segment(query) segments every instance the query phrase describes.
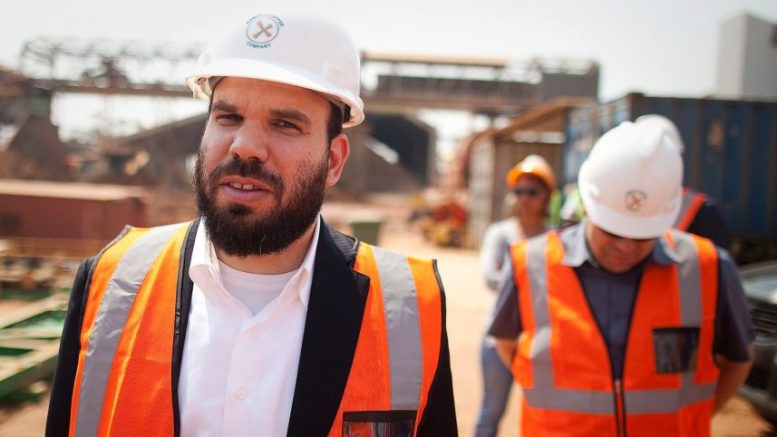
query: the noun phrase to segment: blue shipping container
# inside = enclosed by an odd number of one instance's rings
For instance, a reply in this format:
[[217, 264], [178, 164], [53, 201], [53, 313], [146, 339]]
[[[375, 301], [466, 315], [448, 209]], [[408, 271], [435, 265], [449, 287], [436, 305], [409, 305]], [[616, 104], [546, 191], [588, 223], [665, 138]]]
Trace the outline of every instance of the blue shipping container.
[[684, 185], [712, 196], [722, 211], [732, 234], [747, 237], [777, 238], [777, 102], [770, 102], [662, 97], [653, 97], [640, 94], [629, 94], [623, 98], [604, 104], [581, 107], [570, 112], [567, 127], [564, 166], [565, 182], [575, 181], [580, 166], [595, 142], [602, 134], [623, 121], [634, 120], [643, 114], [662, 114], [677, 124], [686, 147], [683, 157], [685, 167]]

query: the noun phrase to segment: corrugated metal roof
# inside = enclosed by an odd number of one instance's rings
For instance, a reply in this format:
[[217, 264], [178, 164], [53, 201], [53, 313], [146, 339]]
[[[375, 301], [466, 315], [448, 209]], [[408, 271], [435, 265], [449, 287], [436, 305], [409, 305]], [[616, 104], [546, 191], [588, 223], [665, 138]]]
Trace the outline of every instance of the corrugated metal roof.
[[494, 137], [508, 137], [521, 130], [544, 130], [542, 129], [536, 129], [544, 122], [555, 117], [564, 112], [583, 105], [588, 104], [595, 103], [594, 99], [586, 97], [558, 97], [533, 107], [518, 116], [514, 119], [505, 127], [494, 131]]
[[116, 185], [81, 183], [55, 182], [11, 179], [0, 179], [0, 195], [59, 198], [91, 200], [120, 200], [130, 198], [139, 198], [144, 196], [144, 190], [140, 187]]

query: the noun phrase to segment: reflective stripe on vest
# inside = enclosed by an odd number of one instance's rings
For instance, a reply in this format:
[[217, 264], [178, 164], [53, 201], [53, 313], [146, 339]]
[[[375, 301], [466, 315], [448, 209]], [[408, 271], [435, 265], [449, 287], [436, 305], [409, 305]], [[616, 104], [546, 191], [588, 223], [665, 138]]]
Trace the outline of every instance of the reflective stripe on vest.
[[[513, 248], [514, 267], [524, 328], [519, 339], [513, 370], [524, 391], [524, 435], [544, 435], [542, 425], [580, 419], [585, 415], [592, 419], [597, 433], [616, 432], [615, 427], [603, 420], [614, 415], [616, 408], [606, 347], [573, 269], [560, 264], [564, 254], [559, 235], [550, 232], [546, 237], [536, 238]], [[654, 284], [667, 304], [656, 308], [639, 305], [640, 299], [651, 296], [646, 290], [640, 289], [635, 306], [624, 366], [624, 396], [627, 421], [635, 415], [675, 414], [684, 408], [702, 402], [712, 403], [717, 373], [712, 360], [711, 350], [715, 297], [717, 286], [710, 278], [716, 275], [717, 262], [713, 246], [708, 241], [680, 232], [664, 235], [665, 244], [675, 244], [674, 252], [681, 261], [677, 266], [648, 266], [642, 283]], [[677, 319], [666, 327], [700, 327], [697, 370], [668, 375], [656, 373], [652, 349], [644, 353], [646, 345], [652, 348], [652, 338], [634, 340], [635, 324], [641, 329], [650, 328], [650, 311], [672, 311], [671, 299], [677, 300]], [[564, 326], [565, 335], [578, 332], [576, 339], [587, 339], [588, 343], [570, 344], [569, 336], [560, 339], [560, 333], [554, 333], [554, 327]], [[699, 247], [704, 251], [704, 269], [700, 264]], [[585, 321], [575, 322], [574, 314], [585, 315]], [[660, 283], [673, 277], [676, 284]], [[573, 414], [575, 418], [557, 416], [566, 413]], [[654, 378], [661, 384], [651, 387]]]
[[684, 189], [681, 202], [681, 208], [673, 228], [683, 231], [687, 231], [701, 207], [706, 200], [706, 196], [691, 189]]
[[[71, 436], [126, 435], [160, 436], [173, 434], [172, 361], [176, 292], [179, 270], [179, 257], [188, 225], [174, 225], [149, 229], [130, 229], [100, 256], [93, 269], [81, 332], [81, 352], [75, 381], [71, 414]], [[361, 243], [354, 269], [370, 277], [370, 287], [355, 355], [338, 412], [330, 434], [340, 435], [343, 411], [413, 411], [417, 427], [424, 410], [438, 363], [442, 336], [442, 312], [441, 293], [434, 265], [431, 261], [409, 258]]]
[[391, 410], [417, 410], [420, 403], [422, 368], [422, 358], [417, 296], [414, 282], [406, 257], [373, 246], [373, 253], [378, 269], [382, 291], [383, 303], [386, 314], [386, 327], [389, 351], [391, 394]]
[[[187, 227], [179, 224], [154, 228], [150, 229], [137, 239], [122, 255], [100, 300], [93, 325], [90, 330], [84, 360], [79, 363], [80, 378], [75, 381], [79, 385], [74, 405], [76, 413], [74, 423], [74, 436], [91, 436], [98, 435], [101, 417], [100, 412], [104, 411], [106, 392], [109, 386], [109, 376], [115, 364], [115, 354], [136, 297], [149, 272], [162, 252], [176, 234], [180, 237]], [[90, 289], [90, 301], [93, 294]], [[177, 269], [173, 274], [177, 275]]]
[[370, 287], [353, 364], [337, 414], [329, 433], [330, 437], [342, 435], [344, 414], [352, 412], [364, 412], [403, 411], [414, 414], [416, 430], [425, 408], [427, 398], [437, 366], [441, 341], [441, 306], [440, 293], [433, 264], [429, 261], [410, 258], [361, 242], [354, 269], [370, 277]]

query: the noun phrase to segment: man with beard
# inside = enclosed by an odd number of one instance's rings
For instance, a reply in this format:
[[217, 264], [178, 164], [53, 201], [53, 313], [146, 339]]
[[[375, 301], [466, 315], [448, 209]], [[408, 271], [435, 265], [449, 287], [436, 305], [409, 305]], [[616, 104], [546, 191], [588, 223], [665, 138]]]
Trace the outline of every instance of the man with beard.
[[359, 242], [328, 227], [319, 216], [325, 189], [337, 183], [349, 153], [349, 143], [341, 128], [357, 125], [365, 118], [359, 92], [359, 59], [354, 44], [340, 28], [313, 16], [262, 14], [241, 21], [199, 58], [198, 72], [187, 80], [194, 93], [209, 100], [210, 112], [197, 159], [194, 182], [200, 218], [190, 223], [145, 229], [128, 228], [96, 257], [83, 261], [74, 283], [49, 410], [46, 435], [318, 436], [353, 435], [449, 436], [457, 434], [452, 391], [442, 286], [434, 262], [407, 257]]

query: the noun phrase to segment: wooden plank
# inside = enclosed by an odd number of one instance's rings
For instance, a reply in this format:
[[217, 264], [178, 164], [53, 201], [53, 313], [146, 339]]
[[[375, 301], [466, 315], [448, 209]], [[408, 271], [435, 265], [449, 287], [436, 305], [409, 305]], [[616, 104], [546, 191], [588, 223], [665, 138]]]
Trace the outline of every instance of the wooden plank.
[[16, 391], [42, 378], [50, 376], [53, 372], [56, 364], [62, 327], [57, 326], [46, 326], [46, 320], [37, 328], [33, 326], [26, 326], [15, 328], [8, 327], [33, 319], [50, 312], [61, 312], [66, 310], [68, 298], [67, 294], [58, 294], [43, 300], [26, 305], [0, 318], [0, 348], [4, 348], [4, 355], [0, 355], [0, 398], [8, 394]]
[[49, 338], [15, 338], [7, 339], [3, 338], [5, 339], [0, 339], [0, 348], [7, 348], [28, 349], [33, 350], [46, 345], [53, 340]]
[[31, 303], [13, 311], [12, 313], [0, 317], [0, 330], [4, 329], [8, 326], [24, 321], [49, 311], [62, 311], [66, 310], [69, 297], [65, 294], [58, 294], [37, 302]]
[[6, 359], [0, 360], [0, 398], [39, 379], [46, 377], [52, 374], [56, 365], [56, 361], [59, 348], [59, 341], [51, 341], [50, 343], [37, 349], [13, 359]]
[[55, 339], [60, 337], [62, 329], [60, 328], [30, 328], [6, 328], [0, 330], [0, 344], [4, 344], [6, 340], [25, 339]]

